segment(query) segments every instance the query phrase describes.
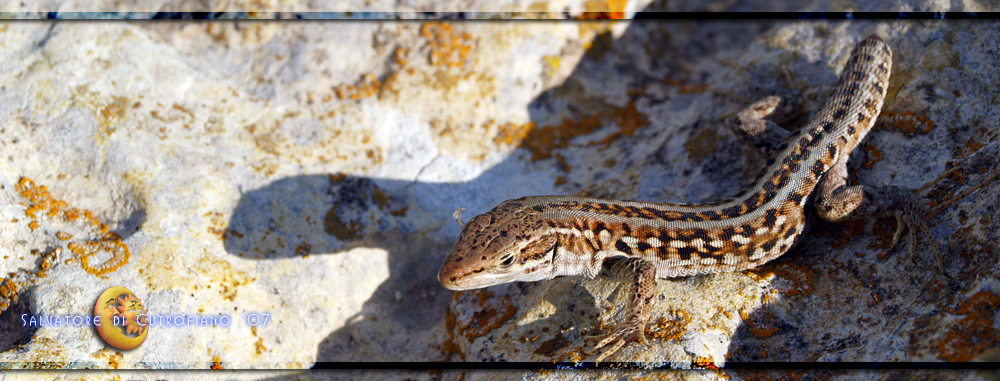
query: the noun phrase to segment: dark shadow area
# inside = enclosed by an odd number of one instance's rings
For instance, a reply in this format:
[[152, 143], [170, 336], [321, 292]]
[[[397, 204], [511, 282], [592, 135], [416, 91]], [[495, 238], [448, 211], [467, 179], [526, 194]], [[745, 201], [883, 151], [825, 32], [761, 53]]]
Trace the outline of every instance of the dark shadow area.
[[40, 327], [38, 326], [26, 326], [21, 317], [22, 314], [27, 314], [28, 319], [33, 316], [28, 299], [28, 292], [24, 291], [17, 294], [9, 307], [0, 314], [0, 352], [5, 352], [11, 350], [16, 350], [21, 346], [30, 342]]

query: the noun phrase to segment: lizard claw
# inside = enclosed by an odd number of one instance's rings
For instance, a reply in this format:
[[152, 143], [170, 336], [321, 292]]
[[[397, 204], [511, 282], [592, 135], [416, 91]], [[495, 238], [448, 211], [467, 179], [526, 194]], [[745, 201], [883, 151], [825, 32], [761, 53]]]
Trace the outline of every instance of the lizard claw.
[[638, 321], [629, 321], [629, 322], [611, 327], [611, 332], [603, 335], [591, 336], [585, 337], [584, 340], [590, 342], [597, 342], [588, 349], [584, 350], [584, 354], [591, 355], [600, 352], [594, 361], [599, 363], [605, 358], [615, 353], [623, 347], [629, 342], [633, 341], [642, 344], [647, 344], [642, 323]]

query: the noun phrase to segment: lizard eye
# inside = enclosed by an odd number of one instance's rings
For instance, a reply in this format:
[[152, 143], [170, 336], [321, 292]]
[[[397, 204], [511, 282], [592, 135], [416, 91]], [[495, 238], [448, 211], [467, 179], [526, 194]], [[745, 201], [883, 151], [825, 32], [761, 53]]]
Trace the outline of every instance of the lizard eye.
[[500, 264], [503, 266], [509, 266], [513, 264], [514, 260], [514, 255], [512, 254], [510, 255], [508, 255]]

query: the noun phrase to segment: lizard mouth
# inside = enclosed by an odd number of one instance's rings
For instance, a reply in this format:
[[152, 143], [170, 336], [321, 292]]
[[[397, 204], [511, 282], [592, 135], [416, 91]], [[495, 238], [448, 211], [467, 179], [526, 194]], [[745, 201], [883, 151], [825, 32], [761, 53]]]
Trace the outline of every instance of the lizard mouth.
[[484, 271], [457, 271], [445, 265], [441, 269], [438, 274], [438, 280], [445, 288], [455, 291], [459, 291], [477, 289], [508, 282], [515, 280], [510, 274], [495, 274]]

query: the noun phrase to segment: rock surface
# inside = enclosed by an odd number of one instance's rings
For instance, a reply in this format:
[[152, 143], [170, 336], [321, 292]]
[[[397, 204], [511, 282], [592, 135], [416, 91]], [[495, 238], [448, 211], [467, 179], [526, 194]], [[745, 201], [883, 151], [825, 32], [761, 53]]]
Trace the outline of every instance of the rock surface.
[[[0, 327], [0, 363], [13, 368], [303, 368], [319, 361], [581, 361], [582, 336], [622, 320], [626, 291], [607, 281], [567, 278], [454, 293], [438, 285], [435, 272], [460, 231], [450, 213], [462, 206], [468, 218], [510, 198], [527, 195], [566, 194], [660, 202], [704, 202], [729, 196], [752, 178], [764, 159], [727, 130], [725, 118], [760, 97], [777, 93], [787, 101], [774, 120], [793, 129], [824, 102], [855, 42], [875, 32], [895, 50], [889, 93], [877, 125], [852, 161], [852, 182], [920, 189], [930, 205], [940, 205], [982, 181], [1000, 157], [996, 82], [1000, 81], [1000, 24], [984, 22], [687, 22], [667, 21], [470, 23], [398, 22], [279, 23], [250, 21], [190, 23], [0, 23]], [[609, 360], [710, 367], [738, 361], [996, 361], [1000, 346], [997, 189], [995, 181], [931, 219], [932, 236], [890, 247], [894, 219], [817, 224], [793, 251], [755, 270], [660, 281], [649, 346], [629, 345]], [[20, 315], [88, 315], [98, 294], [116, 284], [139, 294], [151, 314], [226, 315], [235, 321], [229, 327], [153, 327], [145, 343], [134, 351], [114, 351], [91, 329], [72, 327], [21, 327]], [[587, 377], [587, 373], [485, 373], [470, 374], [473, 379]], [[414, 378], [460, 378], [461, 372], [413, 372]], [[252, 313], [268, 313], [269, 325], [252, 328], [245, 320]], [[713, 379], [725, 375], [705, 370], [687, 377]], [[599, 375], [609, 378], [647, 374], [623, 371]], [[940, 257], [932, 251], [931, 239], [943, 248]]]

